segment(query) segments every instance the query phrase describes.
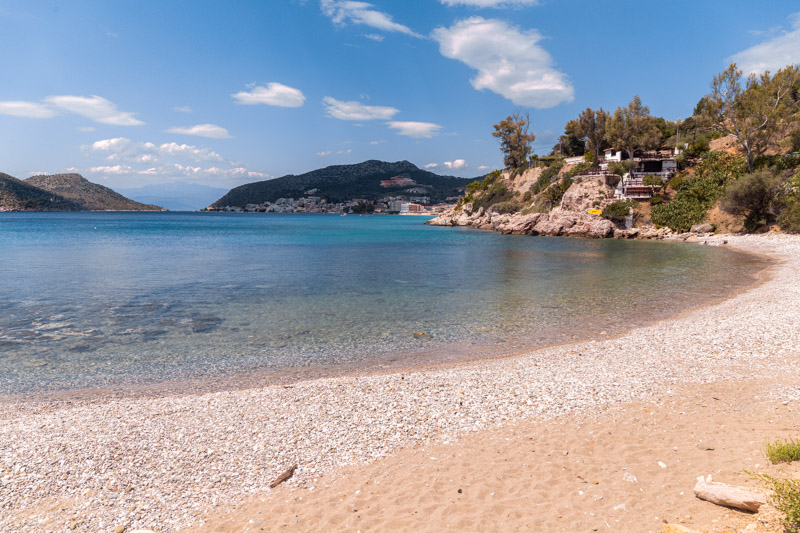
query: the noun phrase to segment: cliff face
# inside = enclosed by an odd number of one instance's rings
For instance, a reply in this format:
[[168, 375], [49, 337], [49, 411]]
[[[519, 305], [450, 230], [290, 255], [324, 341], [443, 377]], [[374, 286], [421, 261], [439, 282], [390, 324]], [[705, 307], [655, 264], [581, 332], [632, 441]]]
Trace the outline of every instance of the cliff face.
[[[443, 226], [463, 226], [509, 234], [518, 234], [548, 236], [563, 236], [593, 238], [664, 238], [672, 234], [668, 229], [640, 228], [625, 229], [611, 221], [588, 211], [601, 210], [614, 201], [614, 190], [602, 176], [583, 176], [575, 179], [563, 194], [558, 204], [550, 209], [542, 209], [539, 197], [531, 197], [520, 204], [521, 209], [511, 213], [499, 213], [495, 206], [474, 208], [476, 203], [480, 204], [481, 194], [477, 195], [477, 200], [464, 202], [429, 221], [428, 225]], [[542, 174], [542, 168], [526, 171], [516, 176], [504, 170], [497, 182], [518, 197], [524, 195]], [[559, 180], [563, 180], [571, 168], [567, 167], [554, 176], [552, 187], [558, 186]], [[547, 196], [546, 186], [541, 194]], [[545, 212], [529, 212], [538, 209]]]
[[139, 203], [127, 198], [107, 187], [90, 182], [78, 174], [37, 175], [23, 181], [24, 183], [54, 194], [76, 203], [86, 210], [97, 211], [109, 210], [114, 211], [164, 211], [165, 209], [158, 206]]

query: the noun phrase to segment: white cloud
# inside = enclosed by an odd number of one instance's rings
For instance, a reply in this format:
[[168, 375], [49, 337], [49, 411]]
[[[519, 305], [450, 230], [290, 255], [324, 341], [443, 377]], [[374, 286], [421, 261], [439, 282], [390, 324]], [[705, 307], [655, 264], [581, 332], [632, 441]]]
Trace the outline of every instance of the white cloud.
[[392, 121], [386, 123], [390, 128], [395, 129], [398, 134], [408, 136], [414, 138], [430, 138], [438, 134], [442, 126], [433, 123], [408, 121]]
[[192, 145], [172, 143], [163, 143], [158, 148], [160, 153], [173, 156], [184, 156], [192, 158], [196, 160], [211, 161], [223, 161], [223, 158], [217, 153], [207, 148], [198, 148]]
[[128, 174], [132, 172], [132, 168], [127, 165], [117, 165], [113, 166], [100, 166], [90, 167], [89, 171], [93, 173], [98, 173], [110, 175], [115, 175]]
[[496, 168], [488, 165], [482, 165], [478, 167], [478, 170], [486, 170], [492, 169]]
[[330, 151], [321, 151], [316, 153], [316, 155], [320, 157], [324, 157], [328, 156], [332, 154], [332, 151], [328, 150]]
[[449, 6], [456, 6], [460, 5], [472, 7], [483, 8], [491, 7], [492, 8], [529, 5], [535, 5], [539, 4], [539, 0], [440, 0], [442, 4]]
[[62, 110], [86, 117], [95, 122], [100, 123], [121, 126], [133, 126], [144, 125], [144, 123], [134, 117], [135, 113], [118, 111], [115, 104], [104, 98], [96, 95], [89, 97], [64, 95], [45, 98], [45, 102], [53, 106]]
[[466, 160], [462, 159], [457, 159], [453, 161], [446, 161], [442, 164], [449, 169], [461, 169], [467, 166]]
[[0, 101], [0, 114], [8, 115], [27, 118], [34, 118], [41, 119], [54, 117], [57, 113], [52, 109], [39, 103], [22, 101]]
[[180, 144], [173, 142], [159, 145], [149, 142], [135, 142], [125, 137], [111, 138], [97, 141], [87, 148], [95, 152], [100, 152], [109, 154], [104, 160], [111, 161], [122, 161], [140, 163], [150, 163], [158, 160], [162, 157], [179, 157], [196, 161], [215, 161], [220, 162], [225, 161], [219, 154], [207, 148], [199, 148], [192, 145]]
[[424, 168], [428, 169], [432, 168], [436, 168], [440, 165], [437, 163], [431, 163], [424, 165]]
[[172, 109], [174, 111], [184, 113], [192, 113], [193, 111], [191, 107], [187, 105], [188, 106], [173, 106]]
[[244, 105], [267, 105], [283, 107], [300, 107], [304, 104], [305, 98], [304, 94], [298, 89], [287, 86], [277, 82], [272, 82], [264, 86], [260, 86], [248, 87], [250, 91], [242, 91], [231, 95], [236, 101], [236, 103]]
[[767, 70], [776, 71], [789, 65], [800, 63], [800, 12], [790, 14], [789, 19], [791, 26], [791, 30], [781, 32], [766, 41], [730, 56], [726, 61], [736, 63], [746, 74], [755, 73], [759, 74]]
[[343, 120], [369, 120], [378, 119], [387, 120], [392, 118], [399, 110], [393, 107], [364, 105], [356, 101], [339, 101], [326, 95], [323, 100], [328, 116]]
[[92, 126], [84, 126], [76, 128], [77, 131], [82, 132], [91, 132], [95, 131], [96, 128]]
[[349, 149], [345, 150], [341, 150], [337, 151], [338, 156], [339, 155], [348, 154], [352, 153], [352, 149]]
[[347, 0], [321, 0], [320, 4], [323, 13], [330, 18], [337, 25], [343, 25], [348, 22], [355, 24], [363, 24], [384, 31], [401, 33], [415, 37], [420, 38], [423, 37], [408, 27], [393, 21], [391, 15], [375, 10], [373, 5], [367, 2]]
[[384, 36], [377, 34], [365, 34], [364, 37], [365, 37], [372, 40], [377, 42], [381, 42], [384, 40]]
[[503, 96], [518, 105], [539, 108], [550, 108], [564, 102], [571, 102], [574, 97], [574, 89], [565, 75], [554, 68], [552, 59], [548, 52], [537, 43], [543, 38], [536, 30], [523, 31], [500, 20], [472, 17], [458, 22], [450, 28], [438, 27], [431, 34], [440, 44], [440, 51], [443, 56], [461, 61], [477, 70], [477, 75], [469, 81], [476, 90], [488, 89]]
[[197, 124], [199, 125], [184, 127], [178, 127], [178, 126], [167, 129], [166, 132], [186, 135], [190, 135], [218, 139], [224, 139], [231, 138], [231, 136], [225, 128], [212, 124]]

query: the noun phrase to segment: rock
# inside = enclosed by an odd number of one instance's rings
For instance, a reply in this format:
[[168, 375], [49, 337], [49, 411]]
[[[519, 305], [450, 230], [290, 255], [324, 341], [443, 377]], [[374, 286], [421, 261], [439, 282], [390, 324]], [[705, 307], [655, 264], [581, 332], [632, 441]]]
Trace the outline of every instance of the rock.
[[699, 443], [695, 446], [699, 449], [703, 451], [710, 451], [714, 450], [714, 447], [704, 443]]
[[633, 483], [638, 482], [638, 478], [634, 475], [630, 473], [626, 472], [622, 476], [624, 481]]
[[690, 233], [713, 233], [715, 229], [715, 225], [708, 223], [698, 224], [691, 226]]
[[666, 469], [667, 467], [667, 465], [661, 461], [658, 461], [658, 466], [663, 469]]
[[678, 524], [665, 524], [662, 529], [662, 533], [700, 533], [699, 531], [692, 529], [686, 527]]
[[700, 499], [719, 505], [725, 506], [752, 512], [757, 512], [762, 504], [766, 504], [766, 499], [763, 495], [736, 488], [723, 483], [713, 482], [710, 475], [704, 479], [702, 475], [697, 478], [697, 482], [694, 488], [695, 495]]
[[125, 526], [121, 525], [117, 525], [114, 530], [115, 532], [116, 533], [124, 533], [125, 529]]
[[78, 527], [79, 523], [79, 521], [75, 520], [77, 521], [72, 521], [69, 526], [70, 531], [71, 530], [75, 530]]

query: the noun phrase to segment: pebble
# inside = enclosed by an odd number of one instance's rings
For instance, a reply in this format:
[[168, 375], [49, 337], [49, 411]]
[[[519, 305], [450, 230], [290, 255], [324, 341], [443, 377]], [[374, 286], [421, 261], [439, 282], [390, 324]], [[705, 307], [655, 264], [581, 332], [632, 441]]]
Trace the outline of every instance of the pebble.
[[[40, 532], [39, 520], [64, 523], [64, 516], [80, 516], [80, 530], [108, 531], [123, 517], [128, 531], [142, 533], [157, 524], [159, 533], [191, 528], [212, 506], [233, 504], [251, 495], [268, 493], [268, 485], [290, 465], [299, 464], [296, 475], [274, 490], [287, 491], [347, 464], [372, 462], [398, 449], [451, 440], [461, 435], [523, 419], [548, 419], [609, 405], [648, 400], [672, 384], [713, 382], [721, 379], [757, 377], [793, 372], [789, 356], [800, 352], [800, 236], [726, 236], [731, 245], [780, 258], [770, 280], [729, 300], [619, 335], [615, 332], [596, 340], [545, 348], [511, 358], [480, 360], [448, 368], [388, 374], [336, 377], [298, 382], [291, 387], [273, 386], [208, 393], [155, 397], [74, 399], [71, 403], [54, 401], [0, 402], [0, 531]], [[28, 515], [18, 512], [55, 498], [72, 502], [66, 511], [43, 509]], [[800, 397], [800, 389], [781, 391], [781, 401]], [[636, 476], [625, 471], [623, 481], [638, 482]]]

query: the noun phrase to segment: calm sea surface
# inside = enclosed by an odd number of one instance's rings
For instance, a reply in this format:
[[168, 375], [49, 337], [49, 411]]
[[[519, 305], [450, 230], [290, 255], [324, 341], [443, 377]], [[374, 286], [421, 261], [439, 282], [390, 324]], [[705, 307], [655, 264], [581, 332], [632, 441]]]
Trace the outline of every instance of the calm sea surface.
[[579, 338], [605, 329], [609, 333], [660, 317], [747, 285], [762, 262], [720, 247], [632, 241], [537, 238], [454, 228], [427, 227], [421, 217], [172, 213], [0, 213], [0, 394], [42, 392], [114, 385], [137, 384], [347, 363], [361, 367], [387, 360], [441, 359], [504, 353], [531, 346]]

